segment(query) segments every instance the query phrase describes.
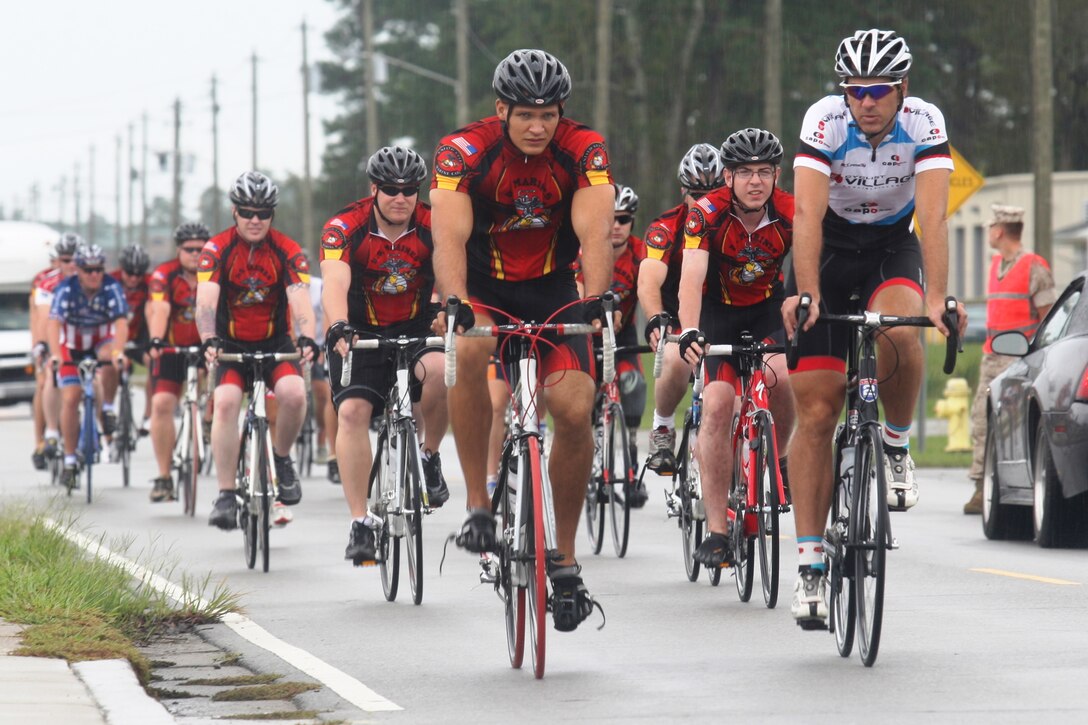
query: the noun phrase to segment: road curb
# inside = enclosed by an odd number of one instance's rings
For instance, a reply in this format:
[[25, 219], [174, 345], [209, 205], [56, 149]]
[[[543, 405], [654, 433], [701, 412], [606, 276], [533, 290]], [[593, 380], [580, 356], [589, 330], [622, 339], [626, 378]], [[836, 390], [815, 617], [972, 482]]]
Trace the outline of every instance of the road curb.
[[122, 659], [77, 662], [70, 667], [83, 682], [99, 706], [109, 725], [174, 725], [176, 721], [161, 703], [149, 696], [140, 684], [129, 662]]

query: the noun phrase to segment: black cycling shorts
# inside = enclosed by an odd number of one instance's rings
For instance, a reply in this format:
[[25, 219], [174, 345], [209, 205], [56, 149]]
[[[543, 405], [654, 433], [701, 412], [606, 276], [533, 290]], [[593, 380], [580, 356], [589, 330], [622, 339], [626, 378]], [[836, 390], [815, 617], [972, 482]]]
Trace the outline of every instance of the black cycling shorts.
[[[337, 409], [343, 400], [354, 398], [367, 400], [373, 407], [372, 418], [384, 412], [386, 399], [393, 386], [396, 374], [395, 361], [390, 352], [385, 350], [353, 350], [351, 376], [346, 386], [341, 385], [342, 358], [333, 347], [327, 347], [326, 352], [329, 380], [331, 387], [333, 404]], [[359, 338], [377, 335], [384, 337], [425, 337], [431, 334], [429, 320], [419, 318], [382, 328], [358, 329]], [[440, 349], [420, 347], [416, 352], [409, 374], [409, 390], [411, 402], [416, 403], [421, 399], [423, 381], [415, 376], [415, 362], [421, 355]]]
[[[897, 243], [874, 249], [846, 249], [824, 246], [821, 256], [820, 269], [821, 313], [850, 314], [869, 307], [878, 293], [889, 286], [902, 285], [915, 289], [921, 298], [923, 294], [924, 280], [922, 253], [917, 237], [911, 234]], [[799, 349], [799, 361], [795, 373], [810, 370], [828, 370], [845, 373], [851, 331], [848, 325], [818, 324], [800, 336]], [[797, 294], [796, 281], [791, 271], [787, 284], [787, 295]], [[850, 299], [855, 293], [859, 296], [856, 302]]]
[[[754, 342], [782, 343], [784, 339], [781, 311], [782, 297], [774, 296], [756, 304], [745, 306], [726, 305], [716, 300], [704, 298], [700, 319], [700, 328], [706, 336], [708, 344], [740, 344], [742, 332], [748, 332]], [[721, 381], [736, 384], [738, 380], [739, 365], [733, 356], [706, 356], [705, 361], [706, 382]]]
[[[225, 353], [256, 352], [296, 352], [298, 348], [294, 342], [287, 337], [283, 336], [261, 341], [247, 341], [223, 340], [221, 351]], [[250, 365], [246, 363], [220, 361], [216, 366], [215, 387], [229, 383], [246, 391], [252, 390], [253, 381], [249, 376]], [[270, 359], [261, 362], [261, 375], [270, 393], [280, 379], [293, 375], [301, 376], [301, 363], [297, 360], [277, 362]]]
[[[158, 359], [150, 361], [150, 370], [152, 390], [152, 394], [168, 393], [178, 397], [186, 381], [187, 373], [187, 362], [185, 356], [177, 353], [165, 353], [160, 355]], [[202, 356], [197, 364], [200, 369], [204, 369], [206, 365]]]

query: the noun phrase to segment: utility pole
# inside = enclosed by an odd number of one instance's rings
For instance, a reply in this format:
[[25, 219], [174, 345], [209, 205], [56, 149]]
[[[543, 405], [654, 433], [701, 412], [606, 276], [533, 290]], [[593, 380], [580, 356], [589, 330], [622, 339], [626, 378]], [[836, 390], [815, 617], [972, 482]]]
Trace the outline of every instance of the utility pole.
[[212, 186], [214, 199], [213, 204], [213, 232], [217, 233], [221, 228], [221, 195], [218, 183], [219, 176], [218, 155], [218, 128], [217, 123], [219, 108], [217, 101], [217, 80], [214, 74], [211, 81], [212, 125], [212, 171], [213, 175]]
[[95, 146], [91, 145], [89, 149], [88, 192], [88, 204], [89, 208], [88, 225], [88, 240], [89, 244], [94, 244], [96, 240], [95, 205]]
[[454, 0], [454, 6], [456, 33], [456, 49], [457, 83], [455, 90], [456, 96], [456, 122], [459, 128], [469, 124], [469, 94], [468, 90], [469, 78], [469, 14], [467, 0]]
[[121, 190], [122, 184], [121, 178], [122, 168], [122, 137], [118, 134], [115, 138], [115, 209], [114, 242], [115, 251], [119, 254], [122, 244], [122, 234], [121, 230], [122, 218], [122, 194]]
[[66, 200], [67, 178], [62, 175], [59, 180], [57, 188], [58, 194], [58, 209], [57, 224], [62, 227], [64, 226], [64, 222], [66, 211]]
[[39, 221], [39, 212], [40, 190], [38, 182], [35, 182], [30, 189], [30, 203], [28, 215], [30, 221]]
[[131, 245], [134, 241], [134, 179], [135, 171], [134, 148], [134, 124], [129, 123], [128, 128], [128, 205], [127, 232], [127, 242]]
[[174, 123], [173, 186], [173, 198], [171, 218], [171, 229], [175, 229], [180, 225], [182, 184], [181, 179], [181, 154], [180, 150], [181, 106], [180, 98], [176, 98], [174, 106]]
[[374, 61], [374, 56], [372, 45], [374, 36], [373, 19], [373, 0], [359, 0], [358, 4], [359, 22], [362, 33], [362, 41], [364, 61], [363, 94], [365, 109], [365, 122], [366, 154], [374, 153], [379, 146], [380, 133], [378, 127], [378, 119], [376, 101], [376, 85]]
[[765, 23], [763, 56], [765, 60], [764, 95], [764, 126], [780, 137], [783, 133], [782, 122], [782, 45], [783, 15], [782, 0], [767, 0], [765, 7]]
[[608, 137], [611, 51], [613, 5], [611, 0], [597, 0], [596, 49], [597, 47], [595, 92], [594, 107], [594, 130], [603, 135]]
[[257, 116], [258, 110], [257, 87], [257, 57], [255, 50], [252, 55], [252, 79], [251, 83], [252, 105], [252, 170], [257, 170]]
[[1034, 122], [1033, 145], [1034, 199], [1034, 252], [1046, 259], [1053, 267], [1052, 230], [1052, 178], [1054, 167], [1053, 97], [1052, 28], [1052, 0], [1037, 0], [1034, 4], [1032, 55], [1033, 118]]
[[142, 212], [141, 219], [140, 244], [146, 247], [148, 243], [148, 212], [147, 189], [148, 157], [148, 138], [147, 134], [148, 118], [146, 111], [142, 116], [142, 167], [140, 183]]
[[80, 196], [80, 167], [78, 162], [75, 162], [73, 172], [73, 187], [74, 209], [74, 214], [73, 231], [77, 234], [81, 234], [81, 219]]
[[[310, 94], [310, 70], [308, 62], [307, 39], [307, 26], [304, 20], [301, 27], [302, 35], [302, 62], [303, 94], [304, 136], [303, 141], [304, 163], [303, 196], [303, 229], [301, 241], [304, 249], [308, 250], [312, 259], [317, 259], [317, 252], [316, 241], [319, 235], [314, 235], [313, 200], [313, 193], [311, 169], [310, 124], [309, 98]], [[312, 239], [315, 243], [311, 246], [307, 239]]]

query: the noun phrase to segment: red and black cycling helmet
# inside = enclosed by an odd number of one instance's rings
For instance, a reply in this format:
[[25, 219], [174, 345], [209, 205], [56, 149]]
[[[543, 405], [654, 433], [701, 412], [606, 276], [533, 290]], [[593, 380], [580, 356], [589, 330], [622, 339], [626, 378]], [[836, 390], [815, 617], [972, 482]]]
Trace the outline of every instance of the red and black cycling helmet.
[[493, 78], [493, 88], [498, 98], [511, 105], [545, 106], [564, 102], [571, 94], [571, 78], [565, 66], [555, 57], [543, 50], [531, 49], [520, 49], [512, 52], [497, 65]]

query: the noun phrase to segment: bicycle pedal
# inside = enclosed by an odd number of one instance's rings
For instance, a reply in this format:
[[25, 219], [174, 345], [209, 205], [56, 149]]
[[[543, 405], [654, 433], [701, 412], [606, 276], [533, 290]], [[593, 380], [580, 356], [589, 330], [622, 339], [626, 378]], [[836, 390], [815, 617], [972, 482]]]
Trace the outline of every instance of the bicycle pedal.
[[802, 630], [809, 631], [826, 631], [828, 628], [826, 621], [819, 619], [803, 619], [801, 620], [796, 620], [797, 624]]
[[376, 566], [379, 562], [375, 559], [371, 560], [352, 560], [353, 567], [358, 568], [366, 568]]

